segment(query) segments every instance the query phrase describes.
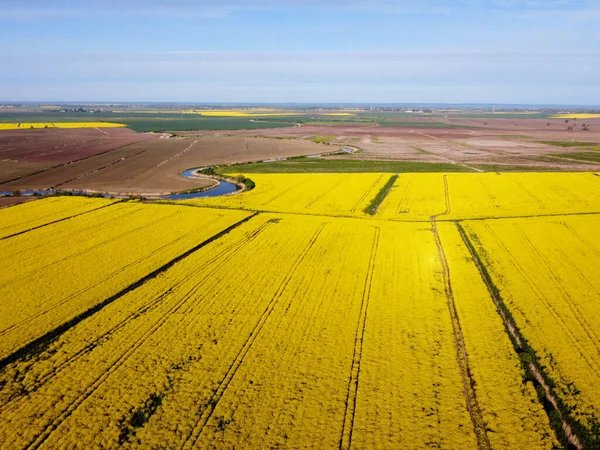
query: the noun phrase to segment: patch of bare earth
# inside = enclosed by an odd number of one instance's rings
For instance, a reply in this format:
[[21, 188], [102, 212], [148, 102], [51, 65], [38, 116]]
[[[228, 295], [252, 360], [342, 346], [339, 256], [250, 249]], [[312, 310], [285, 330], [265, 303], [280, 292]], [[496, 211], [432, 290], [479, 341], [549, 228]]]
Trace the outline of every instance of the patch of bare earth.
[[211, 186], [213, 182], [207, 179], [192, 179], [181, 177], [180, 173], [190, 168], [273, 159], [301, 155], [308, 155], [331, 150], [329, 146], [302, 141], [204, 135], [191, 136], [182, 138], [156, 139], [137, 143], [66, 165], [58, 167], [2, 185], [6, 190], [25, 189], [42, 189], [53, 188], [139, 195], [155, 195]]
[[[444, 119], [434, 118], [420, 118], [413, 121], [443, 121], [450, 124], [468, 126], [473, 128], [432, 128], [414, 126], [386, 127], [371, 125], [309, 125], [295, 128], [260, 130], [260, 134], [264, 136], [309, 139], [318, 136], [329, 136], [332, 144], [353, 146], [362, 149], [359, 153], [330, 158], [349, 158], [371, 160], [391, 160], [425, 162], [452, 162], [465, 165], [521, 166], [536, 169], [587, 171], [600, 169], [598, 162], [570, 159], [563, 154], [581, 152], [582, 148], [554, 146], [542, 143], [551, 141], [600, 143], [600, 119], [578, 120], [565, 123], [565, 119], [481, 119], [459, 118]], [[233, 131], [237, 135], [255, 135], [257, 130]], [[588, 128], [588, 132], [582, 129], [583, 122]], [[578, 122], [572, 129], [573, 122]]]

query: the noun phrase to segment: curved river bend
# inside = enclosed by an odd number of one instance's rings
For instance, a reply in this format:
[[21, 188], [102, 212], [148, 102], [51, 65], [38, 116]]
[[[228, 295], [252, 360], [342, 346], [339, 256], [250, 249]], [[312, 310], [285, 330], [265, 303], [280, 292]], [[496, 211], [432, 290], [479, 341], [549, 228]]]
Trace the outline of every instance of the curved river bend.
[[[239, 189], [235, 184], [220, 180], [218, 185], [205, 191], [190, 193], [174, 194], [158, 197], [162, 200], [179, 200], [199, 198], [214, 197], [230, 194], [235, 192]], [[80, 190], [63, 191], [51, 189], [45, 190], [24, 190], [20, 191], [20, 195], [27, 196], [40, 195], [51, 195], [60, 192], [68, 192], [77, 195], [89, 196], [98, 195], [98, 193], [93, 193]], [[181, 175], [187, 178], [200, 178], [194, 174], [199, 168], [184, 171]], [[128, 198], [130, 195], [118, 195], [106, 193], [100, 193], [101, 197]], [[7, 191], [0, 191], [0, 197], [13, 196], [13, 192]]]

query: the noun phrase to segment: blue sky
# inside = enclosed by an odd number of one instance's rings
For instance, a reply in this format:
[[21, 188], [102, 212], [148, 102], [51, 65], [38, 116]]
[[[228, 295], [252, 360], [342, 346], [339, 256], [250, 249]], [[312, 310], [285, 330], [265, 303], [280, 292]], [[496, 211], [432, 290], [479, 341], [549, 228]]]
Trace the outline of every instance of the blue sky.
[[94, 101], [285, 102], [419, 102], [461, 102], [600, 105], [600, 0], [371, 0], [278, 0], [161, 1], [147, 0], [0, 0], [0, 101]]

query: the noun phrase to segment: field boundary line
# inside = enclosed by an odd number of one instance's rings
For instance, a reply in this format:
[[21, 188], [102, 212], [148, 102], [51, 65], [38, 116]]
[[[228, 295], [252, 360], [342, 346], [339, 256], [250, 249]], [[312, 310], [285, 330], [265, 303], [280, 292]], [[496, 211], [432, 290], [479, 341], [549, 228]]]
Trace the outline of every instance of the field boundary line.
[[48, 332], [21, 348], [8, 355], [0, 360], [0, 370], [4, 369], [7, 365], [25, 357], [33, 353], [38, 353], [40, 348], [44, 348], [47, 344], [110, 304], [149, 281], [153, 279], [170, 268], [174, 265], [202, 248], [219, 239], [258, 215], [260, 213], [254, 213], [235, 223], [178, 256], [174, 258], [120, 291], [91, 308], [81, 313], [67, 322]]
[[111, 203], [80, 213], [50, 222], [37, 226], [9, 235], [0, 238], [0, 241], [15, 237], [26, 233], [32, 231], [49, 226], [55, 224], [77, 217], [109, 207], [123, 202], [123, 200], [118, 200]]
[[321, 234], [327, 223], [323, 223], [318, 228], [309, 241], [306, 247], [295, 260], [273, 296], [258, 320], [250, 332], [248, 337], [236, 355], [233, 361], [211, 396], [208, 400], [203, 410], [197, 411], [195, 415], [199, 416], [196, 423], [183, 442], [179, 447], [181, 449], [195, 447], [207, 424], [217, 407], [219, 402], [235, 376], [244, 359], [250, 350], [268, 319], [278, 303], [299, 266], [313, 247]]
[[357, 404], [361, 364], [368, 312], [375, 262], [380, 240], [380, 228], [375, 226], [375, 232], [372, 245], [370, 258], [362, 294], [360, 310], [355, 336], [352, 362], [345, 404], [344, 416], [339, 444], [339, 449], [342, 450], [351, 448]]
[[[500, 317], [523, 369], [535, 382], [533, 383], [542, 387], [546, 398], [548, 402], [544, 402], [538, 389], [536, 391], [541, 404], [548, 417], [550, 424], [559, 438], [562, 436], [568, 440], [569, 444], [579, 450], [584, 449], [577, 435], [573, 432], [571, 424], [576, 423], [579, 430], [583, 429], [571, 416], [568, 410], [563, 404], [559, 403], [553, 389], [554, 384], [551, 379], [541, 368], [536, 352], [529, 344], [516, 324], [509, 309], [500, 294], [473, 243], [460, 223], [454, 222], [464, 243], [470, 254], [472, 260], [477, 268]], [[558, 415], [560, 422], [560, 428], [552, 417], [554, 412]]]
[[[463, 385], [463, 392], [467, 409], [472, 422], [473, 428], [477, 441], [477, 445], [480, 450], [491, 450], [491, 446], [482, 412], [478, 402], [475, 387], [475, 383], [470, 366], [463, 333], [462, 327], [456, 306], [451, 280], [451, 275], [447, 259], [434, 216], [431, 220], [431, 230], [434, 236], [442, 271], [446, 299], [451, 322], [457, 361]], [[446, 213], [449, 209], [448, 203]]]

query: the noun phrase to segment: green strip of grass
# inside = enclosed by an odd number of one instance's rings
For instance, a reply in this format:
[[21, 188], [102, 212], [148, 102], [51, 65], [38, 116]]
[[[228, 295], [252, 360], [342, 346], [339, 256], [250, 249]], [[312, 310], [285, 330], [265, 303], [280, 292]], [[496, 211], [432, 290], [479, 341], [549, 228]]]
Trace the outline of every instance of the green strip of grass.
[[377, 212], [381, 204], [387, 196], [398, 177], [398, 174], [391, 176], [391, 177], [372, 200], [368, 206], [364, 210], [364, 212], [370, 215], [375, 215]]
[[573, 159], [584, 161], [591, 161], [600, 163], [600, 152], [577, 152], [575, 153], [564, 153], [553, 155], [555, 156]]
[[537, 141], [540, 143], [548, 145], [566, 148], [577, 147], [598, 147], [599, 145], [598, 143], [582, 142], [560, 141]]
[[233, 165], [219, 168], [220, 173], [242, 173], [246, 174], [255, 173], [397, 173], [420, 172], [473, 172], [466, 167], [449, 163], [435, 163], [400, 161], [382, 161], [347, 159], [328, 159], [300, 157], [282, 161]]

